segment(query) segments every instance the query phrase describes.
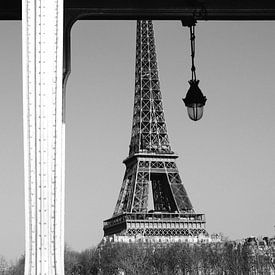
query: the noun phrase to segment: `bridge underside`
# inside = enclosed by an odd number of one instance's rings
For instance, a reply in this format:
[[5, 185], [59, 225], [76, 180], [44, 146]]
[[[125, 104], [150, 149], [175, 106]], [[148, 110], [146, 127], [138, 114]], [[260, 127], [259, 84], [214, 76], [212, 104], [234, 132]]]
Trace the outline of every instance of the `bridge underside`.
[[[193, 15], [194, 11], [205, 9], [208, 13], [196, 14], [203, 20], [275, 20], [275, 1], [269, 0], [191, 0], [121, 0], [71, 0], [64, 0], [65, 12], [65, 16], [70, 18], [73, 22], [78, 19], [127, 19], [131, 20], [144, 19], [159, 19], [163, 20], [170, 19], [179, 20]], [[21, 0], [0, 1], [0, 20], [21, 20]]]

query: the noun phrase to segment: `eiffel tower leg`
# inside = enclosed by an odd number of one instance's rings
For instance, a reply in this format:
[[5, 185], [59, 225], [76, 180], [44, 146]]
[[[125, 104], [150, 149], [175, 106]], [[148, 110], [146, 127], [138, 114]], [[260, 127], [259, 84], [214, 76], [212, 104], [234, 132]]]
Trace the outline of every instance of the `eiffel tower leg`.
[[24, 138], [25, 189], [25, 275], [41, 274], [42, 275], [64, 275], [64, 143], [63, 97], [62, 86], [63, 32], [63, 0], [22, 0], [23, 72], [23, 104]]

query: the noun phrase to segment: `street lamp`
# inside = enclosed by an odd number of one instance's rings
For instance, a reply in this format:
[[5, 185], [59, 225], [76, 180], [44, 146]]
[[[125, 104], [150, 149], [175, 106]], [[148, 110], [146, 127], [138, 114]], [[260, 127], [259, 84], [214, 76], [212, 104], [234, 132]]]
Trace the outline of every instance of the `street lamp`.
[[[189, 82], [190, 86], [189, 90], [187, 92], [186, 96], [183, 100], [187, 109], [188, 114], [189, 118], [195, 121], [196, 121], [202, 118], [203, 114], [203, 109], [207, 99], [206, 98], [202, 93], [199, 87], [198, 86], [199, 80], [196, 79], [196, 69], [194, 64], [195, 50], [195, 21], [193, 21], [191, 25], [190, 23], [188, 26], [190, 30], [191, 52], [192, 67], [191, 65], [192, 78]], [[183, 25], [186, 26], [184, 22], [183, 21]]]
[[206, 98], [202, 93], [199, 87], [198, 86], [199, 80], [191, 80], [189, 81], [190, 87], [185, 97], [183, 100], [187, 109], [188, 114], [189, 118], [195, 121], [196, 121], [202, 118], [203, 114], [203, 110], [205, 103], [207, 99]]

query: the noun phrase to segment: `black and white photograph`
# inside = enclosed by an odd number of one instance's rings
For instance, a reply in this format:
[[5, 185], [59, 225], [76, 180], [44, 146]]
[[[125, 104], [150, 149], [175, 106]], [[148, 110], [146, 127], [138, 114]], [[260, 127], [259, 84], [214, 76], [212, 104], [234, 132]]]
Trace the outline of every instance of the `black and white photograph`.
[[275, 2], [268, 0], [219, 1], [213, 0], [128, 0], [10, 0], [0, 3], [0, 207], [0, 275], [7, 275], [211, 275], [275, 275], [275, 31]]

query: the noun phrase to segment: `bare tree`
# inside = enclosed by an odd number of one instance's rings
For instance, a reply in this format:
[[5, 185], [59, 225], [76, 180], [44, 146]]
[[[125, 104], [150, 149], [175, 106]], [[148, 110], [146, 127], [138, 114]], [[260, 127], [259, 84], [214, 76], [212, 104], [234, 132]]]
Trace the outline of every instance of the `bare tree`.
[[5, 258], [3, 257], [5, 256], [0, 255], [0, 275], [4, 275], [7, 274], [7, 273], [9, 266]]

